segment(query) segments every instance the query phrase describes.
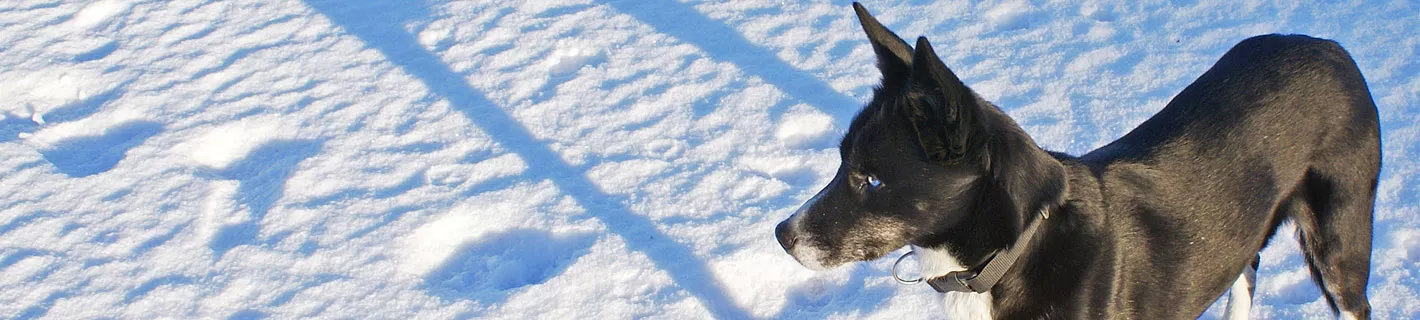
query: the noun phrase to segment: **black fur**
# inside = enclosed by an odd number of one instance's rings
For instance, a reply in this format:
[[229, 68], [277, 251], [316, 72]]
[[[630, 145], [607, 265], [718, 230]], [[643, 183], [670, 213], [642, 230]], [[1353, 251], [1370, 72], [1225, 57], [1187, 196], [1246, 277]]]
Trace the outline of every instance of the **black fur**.
[[1372, 208], [1381, 160], [1377, 111], [1361, 73], [1349, 55], [1336, 42], [1297, 35], [1263, 35], [1242, 41], [1156, 115], [1116, 141], [1080, 157], [1042, 150], [1011, 118], [967, 88], [939, 59], [925, 37], [918, 39], [914, 50], [855, 3], [884, 77], [871, 102], [855, 117], [840, 146], [842, 165], [833, 180], [811, 201], [775, 230], [780, 242], [790, 254], [811, 249], [814, 257], [794, 256], [807, 265], [827, 267], [879, 257], [905, 245], [948, 249], [967, 265], [976, 265], [995, 251], [1011, 246], [1033, 213], [1044, 208], [1053, 213], [1018, 264], [990, 291], [996, 318], [1102, 318], [1195, 319], [1237, 279], [1284, 220], [1296, 223], [1310, 269], [1334, 309], [1367, 318], [1370, 313], [1365, 291], [1369, 272]]

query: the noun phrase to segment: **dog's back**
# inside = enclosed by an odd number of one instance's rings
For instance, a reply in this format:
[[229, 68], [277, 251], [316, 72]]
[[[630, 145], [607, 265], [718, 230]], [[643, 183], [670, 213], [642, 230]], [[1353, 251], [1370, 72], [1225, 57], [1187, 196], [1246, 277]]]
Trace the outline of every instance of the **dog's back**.
[[[1138, 253], [1135, 263], [1126, 263], [1122, 274], [1140, 274], [1160, 287], [1136, 295], [1151, 296], [1144, 301], [1167, 301], [1168, 297], [1195, 297], [1189, 305], [1205, 305], [1213, 297], [1175, 292], [1201, 284], [1205, 287], [1225, 287], [1254, 257], [1282, 221], [1290, 218], [1299, 228], [1302, 245], [1316, 280], [1336, 308], [1344, 314], [1364, 318], [1370, 313], [1364, 293], [1369, 271], [1372, 207], [1381, 160], [1378, 114], [1360, 71], [1349, 55], [1335, 42], [1303, 36], [1265, 35], [1244, 40], [1224, 55], [1213, 67], [1182, 92], [1159, 113], [1122, 138], [1081, 158], [1099, 177], [1101, 194], [1117, 207], [1103, 210], [1111, 215], [1110, 229], [1137, 237], [1119, 237], [1116, 249]], [[1184, 229], [1169, 229], [1186, 223], [1197, 227]]]
[[[1299, 35], [1264, 35], [1243, 40], [1226, 53], [1214, 66], [1178, 95], [1156, 115], [1122, 138], [1085, 156], [1099, 160], [1117, 157], [1138, 158], [1195, 155], [1199, 156], [1220, 155], [1244, 156], [1248, 153], [1263, 153], [1272, 157], [1304, 156], [1307, 151], [1337, 142], [1354, 143], [1369, 140], [1375, 148], [1351, 144], [1352, 149], [1373, 150], [1378, 165], [1379, 145], [1378, 115], [1361, 73], [1349, 55], [1336, 42]], [[1208, 150], [1208, 148], [1230, 148], [1226, 150]]]

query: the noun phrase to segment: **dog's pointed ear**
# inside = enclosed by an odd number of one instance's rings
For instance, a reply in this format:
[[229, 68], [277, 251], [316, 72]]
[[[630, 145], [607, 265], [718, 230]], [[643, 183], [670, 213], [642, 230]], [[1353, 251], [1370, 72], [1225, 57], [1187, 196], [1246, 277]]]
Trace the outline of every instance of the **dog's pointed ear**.
[[904, 81], [909, 72], [913, 57], [913, 49], [903, 40], [876, 20], [861, 4], [854, 2], [853, 7], [863, 29], [869, 39], [877, 57], [877, 64], [883, 76], [883, 85], [888, 86]]
[[950, 165], [959, 164], [978, 165], [990, 172], [994, 197], [992, 205], [1011, 213], [1021, 229], [1033, 211], [1062, 204], [1066, 190], [1065, 168], [1049, 154], [1039, 147], [1009, 116], [993, 105], [977, 97], [938, 57], [929, 41], [924, 37], [919, 37], [916, 42], [907, 93], [908, 116], [928, 161]]
[[927, 160], [935, 162], [956, 163], [970, 152], [968, 143], [982, 126], [976, 120], [981, 108], [974, 94], [943, 63], [935, 53], [931, 45], [925, 37], [918, 37], [914, 55], [908, 94], [910, 107], [909, 117], [917, 134], [919, 142]]

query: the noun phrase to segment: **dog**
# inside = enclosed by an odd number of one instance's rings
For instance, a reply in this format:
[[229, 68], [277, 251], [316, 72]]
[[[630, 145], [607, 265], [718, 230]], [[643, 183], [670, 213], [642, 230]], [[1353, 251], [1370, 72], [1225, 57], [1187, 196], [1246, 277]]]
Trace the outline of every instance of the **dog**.
[[851, 262], [876, 259], [907, 245], [921, 258], [925, 281], [944, 295], [950, 310], [972, 317], [1078, 319], [1196, 319], [1231, 286], [1229, 317], [1246, 317], [1259, 253], [1283, 222], [1293, 222], [1310, 271], [1333, 311], [1341, 318], [1370, 318], [1366, 289], [1369, 275], [1373, 206], [1381, 160], [1378, 113], [1360, 70], [1347, 52], [1333, 41], [1298, 35], [1262, 35], [1241, 41], [1155, 115], [1114, 142], [1079, 157], [1041, 149], [1004, 111], [974, 93], [941, 61], [925, 36], [910, 46], [856, 3], [852, 5], [875, 53], [882, 80], [870, 101], [853, 119], [839, 146], [841, 164], [831, 182], [776, 228], [775, 235], [784, 250], [805, 267], [822, 270]]

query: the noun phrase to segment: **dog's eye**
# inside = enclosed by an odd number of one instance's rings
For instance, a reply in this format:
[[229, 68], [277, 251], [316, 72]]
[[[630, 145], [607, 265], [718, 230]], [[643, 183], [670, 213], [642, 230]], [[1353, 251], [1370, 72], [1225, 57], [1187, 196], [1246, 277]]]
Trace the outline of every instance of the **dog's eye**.
[[882, 187], [883, 183], [875, 176], [871, 175], [867, 175], [864, 181], [864, 187], [869, 191], [876, 191]]

